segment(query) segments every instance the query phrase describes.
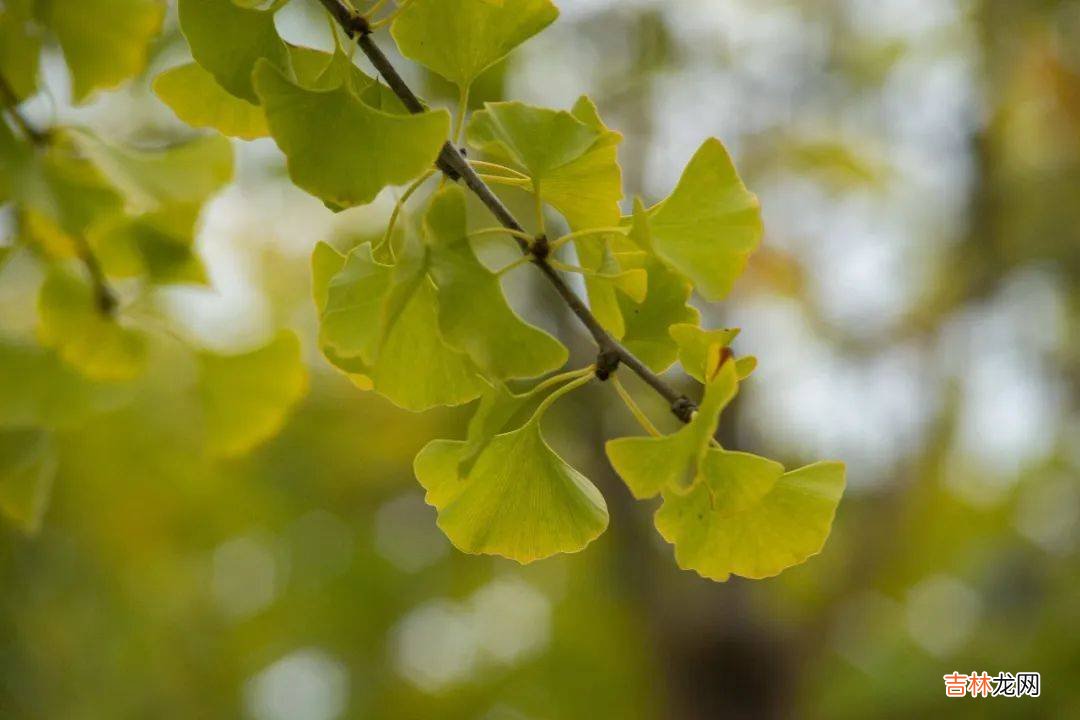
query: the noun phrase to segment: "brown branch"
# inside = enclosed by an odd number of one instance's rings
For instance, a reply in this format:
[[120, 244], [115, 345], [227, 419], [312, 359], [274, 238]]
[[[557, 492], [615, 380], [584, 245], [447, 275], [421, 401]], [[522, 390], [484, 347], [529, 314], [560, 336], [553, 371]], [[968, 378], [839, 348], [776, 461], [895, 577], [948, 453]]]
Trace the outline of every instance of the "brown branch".
[[[523, 252], [530, 254], [532, 262], [550, 282], [572, 312], [577, 316], [596, 342], [602, 362], [598, 362], [605, 380], [618, 364], [625, 365], [666, 400], [677, 418], [688, 423], [697, 407], [694, 403], [663, 380], [609, 333], [603, 327], [578, 295], [568, 286], [563, 278], [547, 261], [547, 243], [543, 237], [531, 244], [520, 238], [516, 238]], [[340, 0], [319, 0], [324, 7], [358, 45], [390, 88], [410, 112], [419, 113], [425, 110], [424, 105], [409, 87], [371, 36], [371, 28], [367, 20]], [[439, 169], [452, 180], [462, 180], [505, 228], [522, 233], [524, 229], [511, 212], [470, 165], [461, 151], [448, 141], [441, 150], [436, 163]]]

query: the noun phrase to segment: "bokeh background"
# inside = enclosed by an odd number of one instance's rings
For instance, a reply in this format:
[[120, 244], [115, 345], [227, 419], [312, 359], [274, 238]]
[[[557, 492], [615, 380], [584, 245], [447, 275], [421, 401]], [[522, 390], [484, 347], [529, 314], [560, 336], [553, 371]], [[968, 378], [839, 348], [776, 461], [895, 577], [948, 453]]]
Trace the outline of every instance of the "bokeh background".
[[[635, 429], [609, 387], [596, 386], [560, 404], [546, 423], [552, 442], [601, 487], [613, 514], [609, 531], [583, 553], [528, 566], [459, 554], [440, 534], [411, 472], [412, 455], [432, 437], [462, 437], [468, 409], [412, 415], [353, 387], [317, 355], [307, 258], [318, 239], [346, 248], [380, 230], [394, 198], [335, 216], [289, 184], [273, 141], [237, 142], [238, 178], [204, 210], [198, 244], [213, 285], [160, 292], [140, 310], [160, 325], [151, 372], [133, 395], [58, 437], [62, 459], [39, 533], [0, 529], [0, 718], [251, 718], [255, 720], [671, 718], [1080, 717], [1080, 1], [1058, 0], [561, 0], [562, 19], [487, 75], [475, 102], [504, 97], [565, 108], [586, 92], [625, 138], [620, 153], [629, 192], [652, 202], [667, 195], [694, 149], [710, 134], [722, 138], [764, 206], [767, 240], [729, 301], [703, 309], [708, 325], [743, 327], [735, 350], [759, 356], [761, 366], [722, 421], [725, 444], [794, 463], [834, 457], [848, 462], [848, 488], [824, 553], [772, 580], [715, 584], [679, 570], [650, 523], [651, 505], [634, 502], [603, 460], [602, 440]], [[304, 336], [312, 389], [281, 434], [241, 461], [210, 461], [174, 398], [191, 380], [192, 360], [178, 345], [241, 351], [269, 338], [282, 326]], [[86, 107], [71, 107], [66, 72], [55, 50], [44, 61], [48, 93], [27, 106], [33, 120], [83, 123], [134, 142], [165, 142], [190, 133], [148, 90], [151, 77], [188, 56], [172, 15], [145, 78]], [[0, 272], [0, 337], [32, 341], [40, 266], [16, 253]], [[945, 700], [943, 673], [1041, 671], [1040, 699]], [[526, 281], [517, 303], [589, 358], [587, 338], [544, 287]], [[315, 4], [296, 0], [278, 16], [286, 38], [327, 49], [331, 39]], [[406, 76], [434, 102], [449, 95], [435, 79], [402, 62]]]

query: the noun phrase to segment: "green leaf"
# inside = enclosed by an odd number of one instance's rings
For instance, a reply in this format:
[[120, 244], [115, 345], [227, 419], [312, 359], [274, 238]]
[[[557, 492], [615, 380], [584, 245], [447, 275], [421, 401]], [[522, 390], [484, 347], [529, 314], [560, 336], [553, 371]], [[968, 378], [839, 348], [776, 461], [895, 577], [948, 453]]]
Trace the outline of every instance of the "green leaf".
[[558, 16], [558, 9], [548, 0], [506, 0], [496, 3], [489, 0], [414, 0], [394, 21], [391, 31], [403, 55], [422, 64], [461, 88], [468, 88], [483, 71], [500, 60], [516, 47], [551, 24]]
[[699, 475], [702, 463], [718, 424], [720, 413], [737, 393], [737, 381], [733, 362], [721, 362], [724, 357], [719, 346], [714, 346], [710, 352], [710, 370], [702, 404], [689, 423], [672, 435], [656, 437], [630, 437], [607, 441], [605, 448], [609, 461], [637, 499], [651, 498], [666, 488], [680, 489], [690, 487]]
[[18, 345], [0, 342], [0, 427], [21, 427], [38, 426], [50, 429], [68, 429], [76, 427], [97, 413], [113, 409], [126, 400], [132, 391], [132, 386], [93, 382], [64, 363], [54, 353], [35, 346]]
[[432, 167], [449, 133], [450, 117], [444, 109], [413, 115], [397, 115], [374, 109], [357, 98], [347, 82], [332, 90], [313, 91], [298, 86], [267, 62], [260, 62], [255, 73], [256, 87], [264, 105], [272, 135], [287, 157], [290, 176], [297, 185], [331, 205], [340, 208], [370, 203], [385, 186], [404, 184]]
[[524, 564], [556, 554], [580, 551], [606, 529], [609, 517], [603, 498], [593, 484], [559, 457], [544, 440], [540, 427], [540, 419], [552, 400], [590, 379], [587, 375], [551, 395], [522, 427], [493, 437], [480, 451], [466, 471], [462, 471], [464, 455], [469, 446], [467, 442], [436, 440], [425, 446], [414, 462], [415, 475], [426, 491], [426, 501], [438, 510], [438, 525], [457, 548], [468, 553], [500, 555]]
[[364, 243], [340, 261], [340, 270], [333, 272], [335, 251], [324, 245], [317, 248], [313, 263], [316, 304], [324, 297], [321, 315], [320, 344], [326, 358], [355, 380], [359, 376], [370, 379], [370, 386], [400, 407], [418, 412], [437, 406], [463, 404], [478, 397], [485, 387], [467, 356], [446, 344], [439, 329], [439, 306], [437, 292], [426, 274], [426, 259], [421, 249], [409, 248], [396, 267], [380, 264], [372, 257], [370, 244]]
[[744, 269], [750, 254], [759, 243], [763, 230], [758, 199], [746, 189], [723, 145], [717, 139], [708, 139], [690, 161], [672, 195], [648, 211], [652, 247], [659, 256], [691, 281], [702, 296], [713, 301], [721, 299], [731, 290], [735, 281]]
[[482, 264], [474, 253], [467, 236], [465, 195], [461, 188], [452, 185], [433, 197], [424, 225], [431, 253], [430, 268], [438, 289], [440, 330], [448, 343], [469, 355], [478, 367], [498, 379], [525, 378], [536, 377], [562, 366], [567, 361], [568, 351], [560, 342], [547, 333], [523, 321], [509, 305], [502, 291], [499, 278]]
[[618, 339], [624, 338], [626, 327], [619, 301], [619, 292], [638, 305], [645, 303], [648, 292], [648, 274], [643, 268], [623, 269], [611, 246], [619, 233], [606, 233], [573, 241], [580, 266], [588, 272], [584, 277], [590, 308], [601, 324]]
[[676, 561], [681, 568], [693, 570], [704, 577], [723, 582], [732, 574], [754, 579], [770, 577], [820, 552], [829, 534], [833, 518], [845, 485], [844, 465], [836, 462], [820, 462], [785, 474], [783, 467], [776, 462], [748, 454], [710, 449], [704, 461], [701, 479], [686, 495], [670, 489], [663, 491], [664, 503], [655, 515], [656, 527], [664, 538], [675, 546]]
[[38, 14], [57, 36], [72, 77], [74, 100], [81, 103], [96, 89], [111, 88], [140, 73], [146, 66], [150, 43], [160, 31], [166, 5], [159, 0], [80, 0], [76, 2], [61, 0], [39, 0]]
[[230, 94], [218, 83], [212, 75], [195, 62], [165, 70], [154, 80], [153, 89], [159, 98], [184, 122], [195, 127], [214, 129], [228, 136], [249, 140], [269, 136], [269, 131], [262, 108]]
[[229, 0], [178, 0], [178, 11], [181, 29], [188, 42], [195, 61], [211, 74], [223, 88], [233, 95], [254, 104], [260, 103], [253, 84], [252, 75], [258, 61], [264, 59], [273, 66], [283, 70], [290, 68], [290, 57], [287, 45], [279, 36], [276, 30], [273, 12], [240, 7]]
[[133, 217], [121, 217], [95, 226], [87, 236], [88, 242], [109, 277], [125, 277], [142, 276], [157, 284], [205, 284], [207, 280], [204, 266], [195, 253], [192, 243], [194, 218], [188, 206], [175, 206], [172, 208]]
[[687, 304], [693, 288], [684, 277], [670, 269], [651, 254], [651, 240], [643, 206], [637, 200], [632, 228], [629, 239], [617, 256], [622, 267], [626, 269], [639, 269], [647, 274], [647, 291], [643, 302], [637, 302], [624, 295], [617, 296], [620, 312], [625, 322], [625, 331], [622, 336], [622, 343], [655, 372], [663, 372], [675, 362], [679, 350], [668, 329], [674, 324], [698, 324], [700, 317], [699, 311]]
[[6, 0], [0, 7], [0, 74], [6, 81], [15, 95], [16, 99], [21, 101], [33, 94], [37, 88], [39, 61], [42, 42], [41, 33], [33, 18], [34, 13], [33, 0]]
[[39, 429], [0, 430], [0, 515], [28, 536], [38, 533], [49, 498], [58, 462], [50, 434]]
[[200, 354], [200, 394], [203, 403], [207, 446], [212, 454], [224, 457], [240, 456], [279, 432], [292, 408], [307, 393], [307, 371], [301, 357], [299, 340], [293, 332], [283, 331], [268, 345], [247, 353], [235, 355], [222, 355], [206, 352]]
[[578, 101], [572, 113], [527, 105], [519, 102], [485, 103], [485, 109], [474, 113], [468, 127], [468, 142], [499, 160], [521, 168], [531, 177], [542, 198], [563, 213], [574, 230], [617, 225], [619, 218], [618, 201], [622, 198], [621, 175], [615, 152], [622, 135], [605, 128], [590, 100], [583, 97]]
[[66, 363], [91, 379], [101, 381], [126, 381], [138, 376], [145, 370], [147, 359], [146, 339], [141, 333], [121, 325], [113, 318], [103, 313], [98, 304], [93, 288], [86, 282], [58, 268], [53, 268], [43, 282], [38, 301], [39, 321], [38, 336], [43, 345], [54, 348]]

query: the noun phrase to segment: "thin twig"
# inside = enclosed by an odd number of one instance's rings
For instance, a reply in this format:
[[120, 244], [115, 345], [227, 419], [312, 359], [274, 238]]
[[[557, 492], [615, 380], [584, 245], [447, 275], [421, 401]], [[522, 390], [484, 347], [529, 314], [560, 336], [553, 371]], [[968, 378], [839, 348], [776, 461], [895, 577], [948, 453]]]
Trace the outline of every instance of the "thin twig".
[[[532, 254], [532, 262], [549, 281], [574, 315], [581, 321], [596, 342], [601, 355], [616, 356], [620, 363], [636, 374], [668, 402], [673, 413], [684, 422], [689, 422], [696, 408], [693, 402], [668, 384], [607, 332], [578, 295], [566, 283], [561, 276], [545, 259], [550, 245], [546, 243], [530, 243], [517, 236], [518, 245], [525, 254]], [[354, 39], [362, 51], [405, 107], [412, 113], [424, 113], [424, 106], [371, 36], [371, 26], [366, 19], [338, 0], [319, 0], [322, 4]], [[452, 180], [461, 179], [504, 227], [522, 234], [527, 231], [472, 167], [462, 152], [448, 141], [442, 148], [436, 162], [437, 167]]]

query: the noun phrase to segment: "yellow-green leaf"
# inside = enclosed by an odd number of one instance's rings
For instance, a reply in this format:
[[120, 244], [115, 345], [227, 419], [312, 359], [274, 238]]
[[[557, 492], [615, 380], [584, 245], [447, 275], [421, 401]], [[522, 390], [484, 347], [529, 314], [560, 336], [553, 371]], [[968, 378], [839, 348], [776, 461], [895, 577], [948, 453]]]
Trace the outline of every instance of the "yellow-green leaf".
[[124, 326], [103, 312], [93, 289], [90, 284], [58, 268], [53, 268], [42, 285], [38, 302], [39, 319], [38, 336], [43, 345], [54, 348], [66, 363], [91, 379], [102, 381], [121, 381], [133, 379], [144, 371], [147, 358], [146, 338], [139, 332]]
[[709, 350], [712, 346], [728, 347], [739, 333], [739, 328], [729, 329], [706, 330], [692, 324], [676, 324], [669, 327], [669, 333], [678, 346], [678, 358], [685, 372], [699, 382], [704, 382], [704, 378]]
[[562, 366], [569, 356], [566, 348], [551, 335], [523, 321], [508, 304], [497, 276], [483, 265], [475, 255], [467, 237], [465, 195], [462, 189], [453, 185], [436, 195], [425, 218], [425, 229], [431, 251], [430, 268], [438, 289], [440, 327], [444, 337], [453, 346], [469, 354], [478, 367], [499, 379], [536, 377]]
[[57, 465], [57, 458], [50, 434], [39, 429], [16, 429], [12, 430], [0, 430], [0, 516], [26, 534], [37, 534], [48, 502]]
[[690, 161], [672, 195], [649, 211], [652, 247], [659, 256], [692, 281], [699, 293], [708, 300], [719, 300], [729, 293], [735, 281], [744, 269], [750, 254], [757, 246], [763, 233], [759, 201], [743, 184], [725, 148], [719, 140], [712, 138], [705, 142]]
[[267, 136], [269, 132], [262, 108], [232, 95], [219, 84], [212, 75], [195, 62], [172, 68], [158, 75], [153, 84], [154, 93], [184, 122], [195, 127], [215, 129], [225, 135], [248, 140]]
[[693, 570], [704, 577], [723, 582], [732, 574], [753, 579], [770, 577], [820, 552], [829, 534], [836, 509], [844, 489], [845, 473], [843, 463], [821, 462], [786, 473], [779, 463], [752, 455], [712, 449], [705, 456], [700, 481], [685, 494], [669, 488], [663, 492], [664, 502], [655, 515], [656, 527], [664, 538], [675, 546], [676, 561], [681, 568]]
[[166, 5], [160, 0], [38, 0], [38, 14], [57, 36], [72, 77], [74, 100], [81, 102], [97, 89], [111, 88], [140, 73], [146, 65], [150, 43], [160, 30]]
[[370, 203], [385, 186], [404, 184], [432, 167], [449, 132], [450, 118], [445, 109], [412, 115], [391, 114], [371, 107], [360, 100], [346, 81], [332, 90], [310, 90], [295, 84], [266, 61], [258, 63], [255, 74], [256, 87], [264, 106], [272, 136], [287, 157], [290, 176], [297, 185], [334, 207], [341, 208]]
[[609, 461], [637, 499], [651, 498], [666, 488], [685, 489], [693, 484], [701, 471], [701, 464], [717, 427], [720, 414], [737, 392], [737, 381], [733, 362], [721, 362], [724, 357], [717, 345], [710, 353], [709, 379], [701, 405], [691, 421], [672, 435], [656, 437], [629, 437], [607, 441], [605, 448]]
[[36, 92], [40, 53], [42, 42], [40, 29], [34, 21], [34, 13], [33, 0], [6, 0], [0, 6], [0, 75], [6, 80], [17, 100], [25, 99]]
[[292, 408], [305, 394], [307, 387], [307, 372], [301, 356], [299, 340], [293, 332], [283, 331], [267, 345], [250, 352], [234, 355], [223, 355], [206, 352], [200, 354], [200, 394], [203, 404], [207, 447], [212, 454], [225, 457], [242, 455], [279, 432]]
[[580, 551], [606, 529], [609, 516], [602, 496], [591, 482], [560, 458], [543, 439], [539, 421], [551, 400], [589, 380], [587, 376], [553, 393], [522, 427], [490, 438], [470, 464], [462, 464], [470, 444], [460, 441], [435, 440], [425, 446], [414, 462], [415, 475], [427, 492], [426, 501], [438, 510], [438, 525], [456, 547], [465, 552], [503, 556], [524, 564], [556, 554]]
[[251, 79], [256, 63], [261, 59], [282, 70], [289, 68], [290, 57], [287, 45], [277, 34], [273, 12], [241, 7], [228, 0], [178, 0], [178, 11], [181, 30], [186, 37], [194, 60], [211, 74], [224, 90], [255, 105], [260, 102]]
[[392, 34], [403, 55], [424, 65], [461, 88], [468, 88], [482, 72], [505, 56], [516, 47], [551, 24], [558, 16], [558, 9], [548, 0], [505, 0], [495, 3], [490, 0], [413, 0], [392, 24]]

